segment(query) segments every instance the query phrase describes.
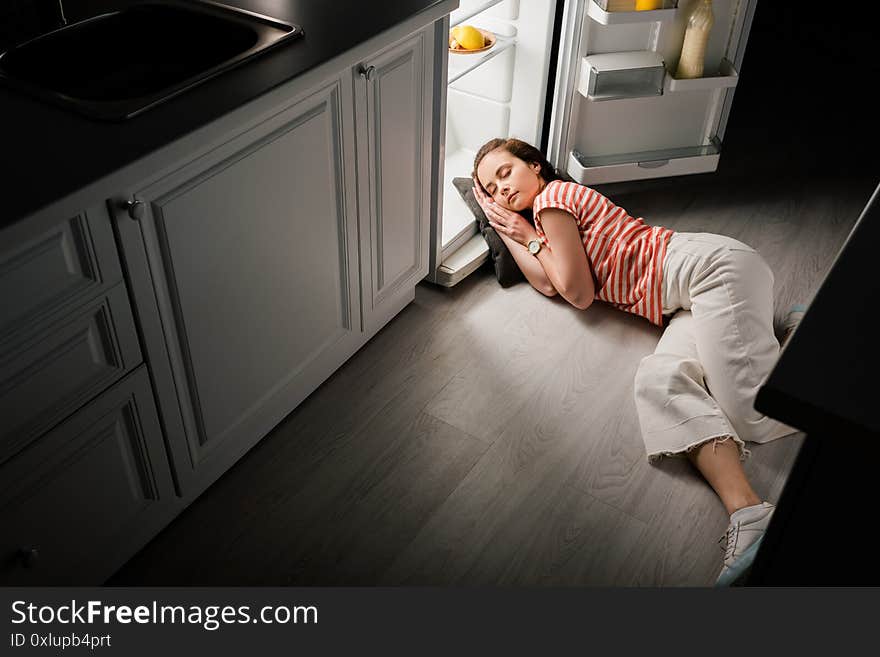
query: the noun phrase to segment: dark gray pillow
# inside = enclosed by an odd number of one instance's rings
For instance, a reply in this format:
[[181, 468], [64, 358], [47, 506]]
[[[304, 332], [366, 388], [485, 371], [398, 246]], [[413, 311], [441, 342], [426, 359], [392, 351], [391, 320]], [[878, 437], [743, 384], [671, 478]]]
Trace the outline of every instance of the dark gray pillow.
[[453, 184], [476, 219], [481, 233], [488, 245], [491, 259], [497, 278], [502, 287], [507, 287], [526, 279], [515, 260], [502, 239], [490, 225], [482, 209], [479, 205], [473, 193], [473, 179], [464, 177], [457, 177], [453, 179]]

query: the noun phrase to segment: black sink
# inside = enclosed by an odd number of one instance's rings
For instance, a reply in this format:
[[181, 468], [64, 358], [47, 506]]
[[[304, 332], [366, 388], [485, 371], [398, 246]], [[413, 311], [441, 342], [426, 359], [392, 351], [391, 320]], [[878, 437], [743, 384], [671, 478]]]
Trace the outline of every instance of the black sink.
[[151, 0], [66, 26], [20, 45], [0, 55], [0, 78], [11, 87], [98, 119], [119, 120], [130, 118], [266, 50], [303, 35], [300, 27], [261, 15], [207, 1]]

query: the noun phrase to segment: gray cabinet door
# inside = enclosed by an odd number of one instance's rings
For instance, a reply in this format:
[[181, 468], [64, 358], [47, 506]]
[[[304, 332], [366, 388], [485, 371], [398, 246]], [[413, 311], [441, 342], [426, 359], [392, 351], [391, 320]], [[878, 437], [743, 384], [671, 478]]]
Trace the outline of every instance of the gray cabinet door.
[[142, 366], [95, 400], [0, 467], [0, 584], [69, 584], [92, 585], [100, 583], [147, 541], [170, 517], [176, 500], [146, 367]]
[[413, 286], [427, 274], [430, 223], [431, 137], [431, 110], [433, 27], [428, 27], [360, 64], [355, 70], [357, 101], [360, 217], [362, 238], [361, 249], [363, 317], [365, 331], [373, 333], [401, 309], [401, 294], [406, 301], [413, 299]]
[[200, 492], [270, 430], [361, 345], [356, 239], [356, 200], [349, 186], [354, 179], [351, 80], [347, 72], [191, 163], [136, 193], [147, 207], [139, 222], [118, 211], [116, 224], [142, 329], [179, 488], [183, 496]]

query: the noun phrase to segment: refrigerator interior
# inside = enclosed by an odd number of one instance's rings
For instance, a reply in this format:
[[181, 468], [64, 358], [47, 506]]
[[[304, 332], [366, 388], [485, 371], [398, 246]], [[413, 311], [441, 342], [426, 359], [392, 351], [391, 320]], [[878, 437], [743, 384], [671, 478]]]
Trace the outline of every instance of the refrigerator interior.
[[449, 27], [467, 24], [492, 32], [498, 41], [491, 49], [480, 53], [448, 53], [446, 123], [441, 223], [438, 228], [435, 260], [438, 264], [428, 279], [446, 286], [453, 285], [482, 264], [488, 257], [488, 247], [479, 232], [475, 218], [451, 182], [455, 177], [470, 177], [476, 152], [482, 144], [494, 137], [515, 137], [537, 144], [540, 140], [549, 69], [550, 51], [556, 0], [462, 0], [460, 7], [450, 15]]
[[[665, 8], [649, 11], [605, 12], [595, 0], [577, 0], [566, 3], [560, 47], [560, 61], [548, 149], [551, 163], [574, 180], [587, 185], [714, 171], [717, 167], [722, 142], [755, 7], [755, 0], [712, 0], [714, 21], [708, 40], [703, 78], [678, 80], [674, 77], [691, 9], [701, 0], [665, 1]], [[663, 59], [659, 78], [649, 74], [649, 55]], [[603, 86], [614, 93], [596, 93]]]
[[[560, 173], [581, 184], [591, 185], [715, 171], [718, 165], [723, 138], [757, 0], [712, 0], [714, 23], [708, 38], [703, 77], [692, 79], [674, 78], [690, 12], [699, 0], [661, 0], [659, 9], [643, 11], [605, 11], [602, 6], [627, 9], [627, 0], [558, 0], [563, 5], [554, 88], [549, 90], [552, 108], [547, 146], [548, 159]], [[465, 23], [491, 31], [499, 37], [496, 46], [484, 53], [448, 54], [446, 121], [441, 218], [428, 280], [451, 287], [488, 259], [488, 248], [472, 215], [452, 183], [453, 178], [470, 176], [475, 150], [493, 136], [512, 136], [540, 145], [557, 0], [464, 0], [450, 18], [450, 27]]]

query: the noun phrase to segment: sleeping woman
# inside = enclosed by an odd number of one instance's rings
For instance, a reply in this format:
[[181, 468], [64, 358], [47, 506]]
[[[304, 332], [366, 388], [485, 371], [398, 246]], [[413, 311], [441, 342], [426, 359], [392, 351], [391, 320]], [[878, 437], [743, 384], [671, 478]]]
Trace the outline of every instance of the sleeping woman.
[[[708, 233], [687, 233], [648, 225], [591, 188], [559, 179], [538, 148], [516, 139], [492, 139], [480, 148], [474, 160], [474, 193], [489, 222], [507, 246], [529, 283], [545, 296], [559, 295], [576, 308], [586, 310], [597, 299], [665, 328], [654, 353], [641, 360], [634, 381], [634, 395], [647, 456], [652, 463], [662, 457], [681, 456], [688, 458], [712, 487], [730, 515], [723, 566], [716, 584], [730, 585], [751, 566], [775, 507], [758, 497], [748, 480], [741, 463], [749, 454], [745, 442], [764, 443], [797, 431], [755, 410], [753, 404], [758, 391], [778, 357], [780, 346], [773, 332], [773, 273], [756, 250], [730, 237]], [[786, 339], [803, 314], [803, 307], [795, 306], [786, 318]], [[533, 224], [519, 213], [532, 209]]]

